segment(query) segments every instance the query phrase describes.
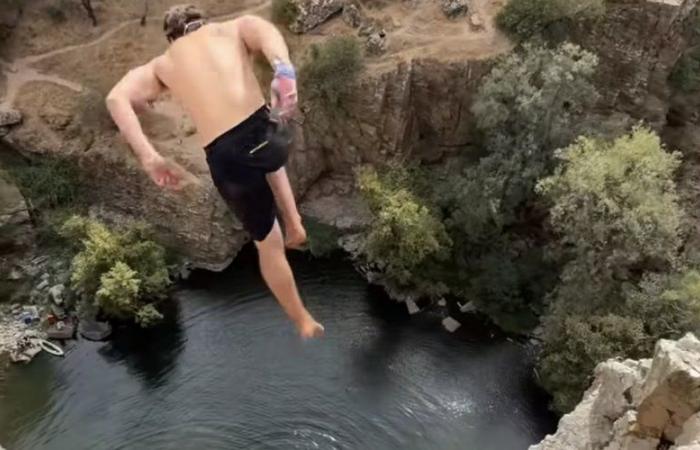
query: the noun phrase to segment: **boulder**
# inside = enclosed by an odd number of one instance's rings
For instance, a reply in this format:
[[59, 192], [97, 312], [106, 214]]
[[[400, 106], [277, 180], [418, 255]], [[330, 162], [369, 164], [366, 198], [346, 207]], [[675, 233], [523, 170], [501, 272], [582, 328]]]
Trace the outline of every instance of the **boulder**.
[[656, 450], [664, 441], [675, 445], [670, 448], [688, 450], [700, 446], [700, 342], [691, 333], [677, 341], [661, 340], [657, 343], [653, 359], [637, 361], [627, 360], [623, 362], [612, 360], [599, 364], [595, 372], [595, 380], [575, 410], [561, 418], [556, 434], [546, 437], [539, 445], [531, 446], [529, 450]]
[[377, 56], [382, 54], [386, 52], [387, 48], [387, 35], [384, 30], [380, 30], [372, 33], [368, 37], [365, 46], [367, 54], [371, 56]]
[[49, 296], [53, 303], [57, 305], [62, 305], [64, 301], [64, 297], [65, 287], [63, 284], [59, 284], [52, 286], [49, 290]]
[[18, 124], [22, 122], [22, 114], [17, 110], [10, 108], [0, 107], [0, 127], [5, 127], [14, 125]]
[[449, 18], [455, 18], [466, 14], [468, 10], [468, 4], [467, 0], [441, 0], [441, 7], [444, 14]]
[[686, 420], [685, 424], [683, 426], [681, 434], [676, 438], [675, 443], [680, 446], [687, 446], [700, 444], [700, 413], [696, 413]]
[[665, 439], [673, 442], [681, 433], [685, 422], [694, 414], [700, 410], [700, 342], [693, 335], [689, 334], [678, 341], [660, 340], [657, 344], [652, 366], [644, 384], [642, 395], [644, 399], [638, 407], [638, 417], [639, 433], [648, 436]]
[[444, 318], [442, 322], [443, 327], [449, 332], [452, 333], [454, 332], [461, 327], [461, 323], [449, 316], [445, 318]]
[[359, 8], [354, 4], [348, 4], [343, 7], [342, 14], [342, 20], [349, 26], [354, 28], [358, 28], [362, 25], [365, 20], [365, 18]]
[[[11, 182], [8, 176], [0, 170], [0, 258], [4, 253], [27, 247], [33, 240], [34, 235], [31, 222], [28, 208], [24, 198], [16, 185]], [[9, 271], [2, 273], [9, 273]]]
[[290, 30], [296, 33], [305, 33], [326, 21], [332, 16], [342, 10], [346, 0], [291, 0], [294, 4], [298, 13], [295, 18], [289, 26]]

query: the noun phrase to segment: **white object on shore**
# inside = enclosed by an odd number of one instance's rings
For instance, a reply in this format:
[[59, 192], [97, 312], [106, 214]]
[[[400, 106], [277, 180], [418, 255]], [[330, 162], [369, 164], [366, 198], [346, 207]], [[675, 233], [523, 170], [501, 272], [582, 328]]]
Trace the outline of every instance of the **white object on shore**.
[[437, 304], [442, 307], [446, 307], [447, 305], [447, 301], [443, 298], [442, 298], [438, 300]]
[[63, 298], [65, 287], [63, 284], [57, 284], [49, 289], [49, 294], [52, 301], [57, 305], [63, 304]]
[[477, 309], [473, 302], [472, 301], [468, 301], [463, 305], [458, 302], [458, 307], [459, 305], [460, 312], [464, 313], [473, 312], [477, 310]]
[[43, 340], [39, 340], [39, 345], [43, 350], [52, 355], [57, 356], [64, 356], [65, 354], [63, 350], [61, 348], [54, 344], [46, 340], [41, 339]]
[[454, 332], [461, 327], [461, 323], [460, 323], [456, 320], [450, 316], [444, 318], [442, 322], [443, 327], [449, 332], [452, 333]]
[[413, 315], [413, 314], [420, 312], [420, 308], [417, 305], [413, 299], [408, 299], [405, 301], [409, 314]]

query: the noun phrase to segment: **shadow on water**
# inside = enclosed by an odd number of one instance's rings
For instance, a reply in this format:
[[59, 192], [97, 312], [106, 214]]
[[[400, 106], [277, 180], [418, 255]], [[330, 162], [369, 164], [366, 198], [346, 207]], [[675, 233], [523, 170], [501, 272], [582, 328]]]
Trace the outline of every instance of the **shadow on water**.
[[131, 325], [117, 327], [108, 343], [100, 348], [98, 352], [107, 362], [124, 364], [128, 369], [130, 373], [140, 379], [148, 388], [158, 388], [168, 382], [168, 377], [176, 366], [178, 358], [184, 347], [186, 340], [181, 324], [179, 303], [173, 299], [164, 302], [162, 308], [165, 320], [157, 326], [148, 329], [144, 329]]

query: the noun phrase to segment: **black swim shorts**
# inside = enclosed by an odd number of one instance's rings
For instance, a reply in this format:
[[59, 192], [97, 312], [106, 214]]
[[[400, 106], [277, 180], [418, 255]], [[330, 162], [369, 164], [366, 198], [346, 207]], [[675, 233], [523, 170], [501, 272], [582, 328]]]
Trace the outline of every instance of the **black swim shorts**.
[[273, 195], [265, 174], [279, 170], [286, 162], [288, 155], [288, 140], [285, 134], [280, 132], [276, 123], [270, 120], [268, 106], [263, 106], [242, 122], [217, 138], [205, 147], [207, 160], [214, 184], [231, 209], [255, 241], [263, 241], [271, 230], [276, 217], [276, 209]]

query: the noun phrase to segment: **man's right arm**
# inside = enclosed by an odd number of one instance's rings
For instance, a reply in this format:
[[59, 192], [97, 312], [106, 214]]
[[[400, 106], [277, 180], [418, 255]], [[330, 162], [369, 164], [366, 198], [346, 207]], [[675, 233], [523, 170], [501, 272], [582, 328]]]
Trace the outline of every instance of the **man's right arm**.
[[136, 108], [141, 108], [148, 102], [154, 100], [162, 89], [154, 71], [154, 61], [131, 70], [115, 85], [106, 98], [106, 105], [114, 121], [122, 134], [127, 141], [138, 160], [144, 165], [159, 155], [144, 133], [136, 113]]
[[182, 171], [173, 164], [166, 161], [155, 149], [145, 134], [136, 113], [136, 109], [145, 107], [149, 102], [155, 100], [163, 90], [163, 86], [155, 73], [155, 59], [147, 64], [131, 70], [115, 85], [106, 98], [106, 105], [114, 121], [144, 169], [158, 186], [178, 189], [182, 180]]

